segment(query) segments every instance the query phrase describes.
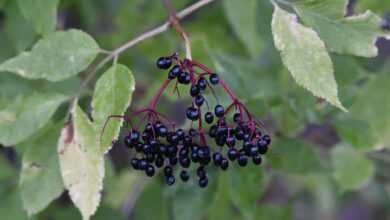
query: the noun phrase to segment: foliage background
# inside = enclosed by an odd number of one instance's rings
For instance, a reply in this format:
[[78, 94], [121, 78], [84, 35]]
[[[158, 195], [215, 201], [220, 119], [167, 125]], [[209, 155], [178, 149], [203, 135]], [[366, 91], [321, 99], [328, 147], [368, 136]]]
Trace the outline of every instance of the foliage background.
[[[274, 136], [272, 149], [263, 166], [213, 173], [209, 187], [205, 191], [194, 184], [177, 184], [172, 187], [165, 186], [161, 177], [146, 179], [132, 170], [129, 165], [129, 153], [124, 146], [116, 144], [105, 158], [105, 178], [100, 205], [93, 219], [308, 219], [390, 219], [390, 149], [390, 99], [388, 95], [390, 84], [390, 42], [382, 38], [378, 40], [379, 56], [367, 58], [368, 53], [356, 54], [347, 51], [331, 53], [340, 100], [349, 112], [344, 112], [315, 97], [296, 83], [282, 63], [280, 53], [275, 49], [271, 29], [273, 6], [269, 1], [257, 1], [219, 0], [201, 9], [182, 22], [191, 37], [195, 59], [215, 68], [242, 98], [253, 112], [264, 120]], [[88, 73], [77, 71], [65, 80], [26, 79], [8, 72], [3, 69], [0, 75], [0, 154], [0, 219], [81, 219], [81, 215], [71, 201], [61, 178], [57, 147], [60, 131], [66, 121], [71, 99]], [[0, 0], [0, 63], [30, 49], [41, 37], [52, 31], [55, 25], [57, 30], [80, 29], [90, 34], [102, 49], [111, 49], [166, 20], [167, 14], [158, 0], [64, 0], [60, 1], [40, 0], [38, 6], [30, 1]], [[175, 31], [168, 31], [129, 50], [120, 56], [118, 62], [128, 67], [134, 75], [136, 86], [129, 111], [139, 108], [146, 104], [166, 76], [155, 69], [155, 58], [182, 49], [182, 43]], [[359, 0], [349, 2], [348, 15], [359, 14], [369, 9], [383, 17], [389, 16], [390, 3], [380, 0]], [[171, 113], [185, 108], [185, 102], [168, 94], [160, 104], [161, 111]], [[82, 93], [79, 103], [84, 112], [91, 113], [90, 103], [96, 86], [94, 81]], [[367, 39], [351, 39], [347, 42], [342, 39], [330, 39], [352, 47], [363, 48]], [[332, 14], [338, 1], [324, 1], [325, 11], [315, 11], [314, 15]], [[373, 34], [374, 27], [362, 24], [357, 31], [361, 37]], [[48, 49], [62, 51], [73, 47], [59, 42]], [[195, 1], [189, 0], [176, 0], [175, 7], [181, 8]], [[303, 10], [299, 17], [305, 22], [305, 15], [309, 24], [315, 20]], [[42, 12], [31, 15], [25, 8]], [[299, 6], [306, 1], [290, 1]], [[96, 80], [105, 72], [100, 70]], [[25, 118], [15, 120], [23, 113]], [[55, 65], [54, 69], [60, 70], [61, 66]], [[296, 62], [303, 62], [297, 55]], [[176, 121], [184, 120], [176, 115]], [[90, 188], [96, 187], [91, 180]], [[321, 32], [322, 25], [315, 30]]]

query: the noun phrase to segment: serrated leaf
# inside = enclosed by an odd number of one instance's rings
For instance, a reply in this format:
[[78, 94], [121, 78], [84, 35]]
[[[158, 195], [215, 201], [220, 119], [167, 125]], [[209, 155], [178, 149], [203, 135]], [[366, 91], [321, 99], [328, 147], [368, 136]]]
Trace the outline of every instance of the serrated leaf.
[[234, 32], [241, 41], [245, 46], [253, 58], [259, 55], [264, 45], [260, 38], [257, 27], [256, 18], [258, 2], [257, 0], [236, 1], [237, 0], [223, 0], [223, 4], [225, 12]]
[[19, 182], [19, 186], [24, 208], [27, 212], [29, 216], [36, 214], [45, 208], [56, 198], [62, 193], [64, 189], [59, 166], [58, 156], [56, 152], [56, 147], [60, 130], [60, 126], [49, 123], [38, 136], [37, 135], [24, 144], [27, 150], [23, 153], [22, 168]]
[[362, 153], [355, 150], [352, 147], [340, 145], [332, 149], [331, 154], [332, 163], [333, 167], [333, 176], [342, 191], [353, 190], [358, 189], [365, 185], [373, 177], [374, 171], [374, 167], [371, 161], [366, 158]]
[[283, 172], [287, 174], [301, 175], [305, 175], [310, 173], [317, 172], [321, 169], [320, 160], [318, 155], [315, 151], [314, 146], [307, 143], [298, 139], [290, 139], [278, 139], [272, 144], [272, 148], [268, 156], [271, 165], [273, 169]]
[[75, 105], [74, 109], [72, 110], [73, 122], [72, 124], [67, 124], [62, 130], [58, 146], [58, 150], [60, 161], [60, 166], [63, 180], [66, 188], [73, 202], [80, 211], [84, 220], [89, 219], [95, 213], [101, 198], [101, 191], [103, 187], [104, 167], [104, 159], [98, 147], [95, 133], [92, 125], [85, 114], [78, 105]]
[[60, 0], [18, 0], [19, 6], [22, 12], [24, 17], [31, 23], [34, 28], [36, 32], [42, 35], [52, 32], [55, 28], [57, 19], [57, 8]]
[[0, 110], [0, 143], [6, 146], [14, 145], [22, 141], [44, 126], [55, 112], [59, 105], [67, 99], [67, 97], [63, 95], [53, 93], [49, 94], [35, 93], [27, 96], [17, 98], [5, 108]]
[[296, 16], [285, 11], [274, 4], [275, 6], [272, 23], [272, 29], [276, 48], [280, 51], [283, 62], [294, 78], [296, 82], [310, 91], [316, 96], [323, 98], [330, 103], [344, 111], [346, 110], [341, 103], [338, 98], [337, 84], [334, 77], [332, 62], [323, 42], [313, 30], [298, 23]]
[[347, 1], [343, 0], [333, 0], [326, 2], [322, 0], [315, 0], [305, 4], [295, 4], [295, 8], [303, 22], [314, 29], [325, 43], [328, 49], [334, 52], [342, 54], [347, 54], [365, 57], [373, 57], [377, 55], [378, 50], [375, 44], [377, 38], [383, 35], [382, 31], [380, 28], [381, 18], [375, 14], [369, 11], [355, 16], [344, 17], [344, 13], [339, 13], [345, 11]]
[[[93, 97], [92, 106], [93, 109], [92, 116], [94, 120], [94, 125], [97, 133], [101, 133], [105, 122], [110, 115], [123, 115], [130, 104], [133, 92], [135, 88], [135, 81], [131, 72], [125, 65], [116, 64], [105, 72], [96, 83], [95, 90]], [[102, 152], [107, 152], [110, 148], [112, 144], [112, 140], [118, 136], [123, 121], [122, 119], [118, 120], [111, 120], [107, 125], [101, 138], [101, 146]]]
[[351, 112], [354, 117], [360, 120], [367, 122], [370, 126], [373, 132], [373, 134], [379, 144], [385, 145], [390, 143], [390, 119], [389, 115], [390, 109], [390, 100], [388, 96], [388, 90], [390, 83], [390, 76], [387, 71], [379, 75], [374, 79], [366, 84], [360, 91], [358, 98], [351, 108]]
[[77, 74], [88, 67], [95, 58], [99, 51], [99, 48], [96, 42], [87, 34], [78, 30], [65, 31], [57, 32], [47, 35], [36, 43], [30, 52], [24, 52], [17, 56], [6, 61], [0, 65], [0, 71], [8, 71], [29, 79], [46, 79], [50, 81], [59, 81], [70, 77]]
[[[229, 193], [231, 202], [238, 208], [243, 216], [247, 219], [254, 219], [254, 215], [256, 210], [256, 202], [265, 191], [268, 180], [265, 175], [261, 167], [250, 164], [246, 168], [245, 172], [236, 167], [231, 167], [229, 170]], [[250, 159], [248, 163], [251, 163]]]

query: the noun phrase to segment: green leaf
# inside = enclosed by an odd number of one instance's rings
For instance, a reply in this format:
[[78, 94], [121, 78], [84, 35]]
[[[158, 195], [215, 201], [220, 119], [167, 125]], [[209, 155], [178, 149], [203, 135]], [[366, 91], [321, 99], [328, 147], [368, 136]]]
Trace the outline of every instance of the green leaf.
[[70, 77], [80, 72], [89, 66], [99, 52], [99, 48], [96, 42], [87, 34], [78, 30], [68, 30], [70, 31], [57, 32], [47, 35], [42, 39], [36, 43], [30, 52], [24, 52], [17, 56], [6, 61], [0, 65], [0, 71], [6, 71], [14, 73], [29, 79], [46, 79], [50, 81], [59, 81]]
[[154, 181], [149, 184], [146, 187], [142, 192], [137, 201], [134, 208], [134, 219], [141, 220], [150, 220], [152, 219], [165, 220], [172, 219], [169, 216], [169, 204], [164, 196], [163, 192], [165, 185], [163, 185], [157, 181]]
[[[113, 208], [117, 209], [121, 208], [128, 198], [131, 193], [134, 193], [135, 189], [143, 188], [138, 184], [144, 181], [137, 181], [145, 176], [141, 176], [139, 172], [130, 172], [126, 170], [117, 175], [113, 176], [110, 178], [106, 178], [110, 175], [107, 174], [105, 180], [106, 184], [105, 191], [106, 192], [104, 201], [108, 205]], [[108, 169], [106, 169], [106, 170], [108, 174]]]
[[25, 18], [31, 23], [34, 28], [36, 32], [42, 35], [52, 32], [55, 28], [57, 19], [57, 7], [59, 3], [59, 0], [18, 0], [19, 6]]
[[375, 138], [369, 123], [361, 120], [349, 119], [344, 119], [346, 120], [341, 120], [335, 123], [336, 129], [338, 133], [342, 140], [349, 144], [353, 147], [359, 150], [372, 150], [375, 146]]
[[0, 141], [3, 145], [8, 146], [14, 145], [24, 140], [41, 128], [47, 123], [55, 112], [59, 105], [67, 99], [67, 97], [60, 94], [50, 93], [52, 94], [45, 94], [35, 93], [27, 96], [17, 98], [5, 108], [0, 110]]
[[30, 46], [31, 46], [36, 37], [36, 34], [34, 30], [24, 18], [18, 6], [17, 1], [10, 1], [5, 7], [6, 18], [4, 22], [4, 32], [11, 42], [11, 47], [18, 53], [23, 51]]
[[293, 219], [292, 210], [290, 206], [288, 205], [283, 205], [285, 206], [273, 204], [262, 204], [261, 206], [256, 209], [256, 214], [254, 219], [257, 220], [277, 219], [278, 220], [288, 220]]
[[[105, 72], [96, 83], [92, 104], [93, 111], [92, 116], [94, 120], [94, 124], [97, 133], [101, 133], [105, 122], [110, 115], [123, 115], [130, 104], [133, 92], [135, 88], [135, 81], [131, 72], [126, 66], [118, 64], [112, 67]], [[123, 120], [117, 120], [113, 119], [108, 123], [102, 135], [101, 143], [100, 144], [103, 152], [107, 152], [110, 148], [112, 144], [112, 140], [118, 136]]]
[[229, 191], [229, 179], [228, 175], [225, 174], [227, 173], [221, 173], [218, 177], [218, 185], [217, 190], [214, 201], [210, 204], [211, 206], [209, 209], [208, 216], [210, 220], [219, 219], [230, 220], [237, 219], [237, 214], [233, 208], [230, 200]]
[[315, 151], [314, 146], [307, 143], [298, 139], [284, 138], [286, 139], [278, 139], [273, 143], [268, 156], [270, 162], [273, 168], [279, 171], [281, 171], [287, 174], [304, 175], [315, 172], [318, 172], [321, 167], [318, 154]]
[[94, 214], [100, 202], [101, 196], [101, 191], [103, 187], [104, 167], [104, 159], [97, 144], [96, 135], [94, 132], [93, 126], [79, 106], [76, 104], [72, 111], [73, 123], [65, 125], [65, 126], [62, 130], [58, 146], [58, 150], [60, 161], [60, 166], [63, 180], [66, 188], [73, 202], [80, 211], [84, 220], [90, 219], [90, 216]]
[[378, 50], [375, 44], [377, 38], [383, 35], [382, 31], [380, 28], [381, 18], [375, 14], [367, 10], [364, 14], [354, 16], [344, 17], [344, 13], [339, 13], [345, 11], [347, 1], [343, 0], [334, 0], [326, 2], [322, 0], [309, 1], [311, 2], [308, 4], [296, 4], [296, 10], [303, 22], [314, 29], [325, 43], [329, 50], [342, 54], [347, 54], [365, 57], [373, 57], [377, 55]]
[[389, 1], [377, 0], [360, 0], [356, 2], [356, 7], [358, 11], [364, 11], [367, 9], [369, 9], [376, 12], [380, 12], [382, 15], [390, 10], [390, 3]]
[[390, 110], [390, 100], [387, 94], [390, 81], [390, 75], [386, 72], [379, 75], [371, 81], [366, 84], [359, 92], [358, 98], [351, 108], [351, 112], [354, 118], [367, 122], [370, 126], [373, 132], [373, 134], [379, 144], [385, 145], [390, 143], [390, 118], [388, 117]]
[[12, 189], [0, 195], [1, 198], [0, 207], [1, 218], [5, 220], [27, 220], [28, 218], [25, 213], [25, 212], [22, 211], [22, 203], [20, 199], [20, 196], [18, 191]]
[[229, 170], [229, 193], [231, 202], [238, 208], [243, 216], [247, 219], [254, 219], [256, 208], [256, 203], [262, 194], [265, 192], [268, 180], [264, 174], [262, 168], [251, 164], [245, 168], [245, 172], [238, 168], [232, 166]]
[[237, 0], [225, 0], [222, 2], [228, 19], [234, 31], [237, 36], [245, 46], [253, 58], [259, 55], [263, 47], [263, 43], [260, 39], [259, 40], [260, 36], [257, 30], [256, 16], [257, 10], [258, 0], [235, 1]]
[[296, 16], [281, 9], [275, 4], [275, 8], [272, 23], [272, 29], [276, 48], [281, 52], [281, 56], [284, 64], [291, 73], [297, 83], [310, 91], [316, 96], [324, 99], [344, 111], [346, 110], [341, 103], [338, 98], [337, 84], [334, 78], [332, 62], [323, 42], [313, 30], [298, 23]]
[[342, 191], [352, 190], [359, 189], [369, 181], [370, 181], [373, 176], [374, 172], [374, 167], [371, 161], [366, 158], [365, 155], [348, 146], [341, 146], [336, 147], [332, 149], [331, 154], [332, 163], [333, 167], [333, 176]]
[[24, 208], [27, 212], [29, 216], [36, 214], [45, 208], [56, 198], [62, 193], [64, 189], [60, 172], [58, 157], [56, 151], [56, 147], [60, 130], [60, 126], [49, 123], [38, 136], [37, 135], [24, 144], [27, 150], [23, 153], [22, 167], [19, 185]]

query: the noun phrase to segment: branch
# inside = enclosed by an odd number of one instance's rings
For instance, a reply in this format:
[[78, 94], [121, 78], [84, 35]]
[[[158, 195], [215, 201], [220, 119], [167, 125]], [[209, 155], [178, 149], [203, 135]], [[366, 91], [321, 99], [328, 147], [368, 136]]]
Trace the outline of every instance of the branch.
[[[90, 81], [94, 78], [97, 73], [97, 71], [110, 61], [117, 58], [120, 54], [124, 52], [130, 48], [148, 39], [158, 35], [166, 31], [171, 27], [172, 22], [170, 19], [161, 25], [156, 27], [151, 30], [144, 33], [138, 36], [119, 47], [113, 51], [109, 53], [109, 55], [99, 62], [96, 66], [92, 68], [91, 72], [88, 73], [86, 78], [83, 81], [73, 99], [75, 99], [81, 94], [81, 90], [88, 85]], [[196, 11], [200, 8], [214, 1], [215, 0], [200, 0], [193, 4], [182, 10], [176, 14], [176, 21], [180, 20], [186, 17]], [[186, 45], [186, 49], [187, 57], [191, 52], [188, 38], [185, 33], [185, 36], [181, 35], [185, 39]]]

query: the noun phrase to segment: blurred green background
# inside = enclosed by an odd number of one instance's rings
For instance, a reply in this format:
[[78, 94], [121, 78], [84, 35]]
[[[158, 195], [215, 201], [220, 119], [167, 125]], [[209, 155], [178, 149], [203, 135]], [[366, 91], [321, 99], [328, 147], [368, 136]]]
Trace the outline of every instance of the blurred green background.
[[[213, 68], [220, 73], [254, 113], [265, 122], [274, 137], [271, 152], [266, 155], [264, 166], [239, 169], [233, 167], [227, 172], [218, 171], [211, 173], [209, 188], [201, 189], [195, 183], [166, 186], [161, 176], [148, 179], [132, 170], [129, 163], [131, 156], [125, 147], [120, 144], [115, 145], [106, 158], [106, 174], [101, 204], [92, 219], [182, 220], [209, 219], [275, 219], [279, 220], [296, 219], [385, 220], [390, 218], [390, 83], [390, 41], [378, 39], [379, 56], [374, 58], [363, 58], [331, 54], [339, 90], [339, 97], [350, 113], [343, 112], [316, 98], [309, 92], [298, 86], [282, 64], [279, 54], [274, 47], [270, 26], [273, 8], [271, 3], [265, 0], [253, 1], [254, 5], [247, 4], [246, 0], [217, 0], [184, 19], [182, 24], [192, 40], [193, 58]], [[100, 47], [109, 50], [114, 49], [130, 39], [164, 22], [168, 17], [159, 0], [61, 0], [58, 11], [57, 30], [76, 28], [89, 33], [99, 43]], [[172, 30], [144, 42], [122, 54], [119, 58], [119, 62], [129, 67], [135, 76], [136, 88], [129, 111], [140, 108], [148, 102], [166, 76], [155, 68], [155, 58], [183, 50], [181, 38]], [[20, 197], [21, 185], [19, 180], [23, 156], [27, 150], [56, 154], [57, 136], [42, 136], [42, 129], [16, 146], [0, 146], [0, 219], [11, 220], [28, 219]], [[0, 63], [30, 48], [39, 37], [23, 17], [15, 0], [0, 0]], [[85, 73], [57, 83], [50, 83], [44, 80], [27, 80], [9, 73], [0, 73], [0, 122], [10, 117], [3, 110], [14, 100], [32, 92], [74, 94], [85, 77]], [[46, 220], [82, 219], [65, 191], [42, 211], [29, 218]], [[376, 0], [356, 0], [349, 3], [348, 14], [359, 13], [369, 9], [384, 17], [390, 18], [390, 1]], [[160, 110], [168, 114], [184, 108], [187, 100], [177, 99], [168, 92], [159, 106]], [[60, 106], [53, 116], [57, 124], [52, 123], [44, 128], [57, 131], [64, 122], [69, 103]], [[87, 113], [94, 83], [90, 83], [89, 89], [83, 93], [80, 103]], [[180, 9], [191, 4], [194, 0], [175, 0], [175, 8]], [[45, 149], [38, 149], [43, 145], [52, 147]], [[51, 187], [44, 183], [39, 188]], [[179, 122], [184, 120], [172, 114]], [[58, 164], [55, 156], [52, 164]], [[33, 197], [28, 202], [35, 202]]]

